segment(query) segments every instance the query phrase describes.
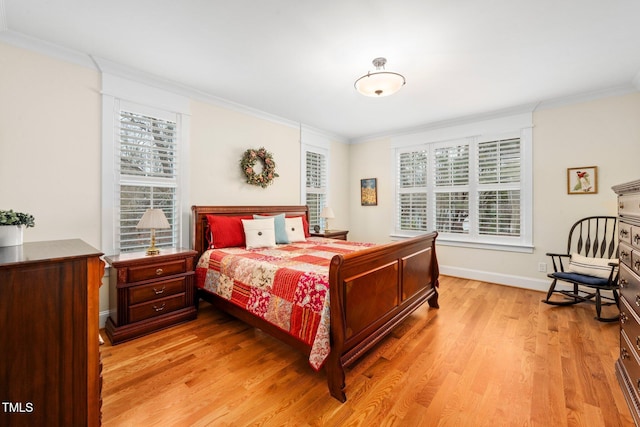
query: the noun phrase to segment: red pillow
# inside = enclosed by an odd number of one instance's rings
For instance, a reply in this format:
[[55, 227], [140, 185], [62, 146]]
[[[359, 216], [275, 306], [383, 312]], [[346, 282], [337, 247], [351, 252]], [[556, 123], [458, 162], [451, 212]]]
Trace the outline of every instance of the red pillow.
[[310, 236], [309, 224], [307, 220], [306, 215], [287, 215], [287, 217], [295, 218], [296, 217], [300, 216], [302, 219], [303, 226], [304, 232], [306, 238], [309, 238]]
[[246, 246], [245, 236], [242, 222], [241, 219], [253, 219], [253, 216], [229, 216], [207, 215], [209, 227], [213, 240], [211, 247], [217, 248], [234, 247], [241, 247]]

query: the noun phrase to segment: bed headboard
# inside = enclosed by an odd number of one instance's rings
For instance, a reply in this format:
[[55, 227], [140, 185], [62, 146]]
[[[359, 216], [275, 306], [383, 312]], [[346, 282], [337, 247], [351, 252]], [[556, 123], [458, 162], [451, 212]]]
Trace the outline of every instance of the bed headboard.
[[192, 213], [191, 224], [192, 234], [191, 239], [192, 249], [196, 250], [199, 257], [208, 247], [208, 239], [207, 241], [208, 226], [207, 215], [233, 216], [240, 215], [265, 214], [277, 214], [284, 213], [287, 215], [297, 216], [304, 215], [309, 221], [309, 211], [307, 206], [192, 206]]

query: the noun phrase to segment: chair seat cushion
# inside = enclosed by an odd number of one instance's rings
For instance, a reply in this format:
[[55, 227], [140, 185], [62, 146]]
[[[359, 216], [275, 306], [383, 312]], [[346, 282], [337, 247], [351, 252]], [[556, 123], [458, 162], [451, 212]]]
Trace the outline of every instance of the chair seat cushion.
[[555, 272], [550, 275], [551, 277], [556, 278], [561, 280], [565, 280], [574, 283], [583, 284], [591, 286], [603, 287], [607, 287], [609, 283], [607, 279], [576, 273], [568, 272]]

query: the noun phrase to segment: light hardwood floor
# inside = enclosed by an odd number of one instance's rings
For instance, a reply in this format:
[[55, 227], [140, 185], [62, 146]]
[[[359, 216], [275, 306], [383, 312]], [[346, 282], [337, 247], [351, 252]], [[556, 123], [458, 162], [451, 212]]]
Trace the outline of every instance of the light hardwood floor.
[[614, 363], [618, 356], [618, 323], [605, 324], [594, 320], [594, 307], [586, 304], [569, 307], [555, 307], [541, 303], [542, 293], [446, 276], [441, 278], [440, 309], [430, 309], [426, 304], [395, 329], [392, 334], [347, 371], [347, 402], [343, 404], [329, 396], [324, 373], [312, 371], [304, 355], [202, 302], [197, 320], [116, 346], [102, 345], [103, 375], [103, 426], [116, 426], [458, 426], [633, 426], [632, 419], [614, 373]]

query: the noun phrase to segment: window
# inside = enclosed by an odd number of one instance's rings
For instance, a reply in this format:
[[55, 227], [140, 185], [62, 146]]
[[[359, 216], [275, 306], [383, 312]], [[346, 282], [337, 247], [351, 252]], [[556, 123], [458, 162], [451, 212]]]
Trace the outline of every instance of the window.
[[309, 207], [309, 224], [312, 229], [316, 225], [325, 228], [325, 220], [319, 216], [323, 208], [329, 204], [328, 180], [330, 141], [326, 136], [318, 133], [311, 129], [301, 127], [300, 131], [301, 153], [301, 202]]
[[421, 135], [411, 137], [411, 144], [395, 143], [396, 195], [395, 236], [411, 236], [434, 230], [438, 230], [440, 243], [477, 247], [527, 251], [531, 249], [531, 207], [530, 148], [531, 130], [529, 126], [518, 131], [482, 136], [459, 137], [451, 140], [415, 144]]
[[318, 225], [324, 229], [324, 219], [319, 217], [323, 208], [327, 203], [327, 162], [325, 154], [315, 151], [308, 150], [305, 154], [305, 174], [306, 178], [305, 189], [305, 202], [309, 209], [309, 222], [311, 227]]
[[116, 167], [118, 184], [115, 190], [115, 200], [118, 216], [115, 226], [115, 249], [119, 252], [124, 252], [143, 249], [149, 245], [149, 230], [140, 230], [135, 227], [147, 208], [162, 209], [172, 228], [156, 230], [156, 247], [178, 247], [178, 228], [176, 222], [179, 216], [178, 177], [177, 120], [167, 120], [153, 116], [120, 109], [119, 120], [116, 131], [119, 137], [116, 144]]
[[188, 158], [187, 141], [189, 117], [189, 100], [179, 95], [107, 73], [102, 73], [103, 124], [102, 145], [102, 251], [115, 255], [122, 252], [143, 250], [150, 245], [150, 230], [139, 230], [135, 227], [146, 210], [151, 207], [162, 209], [171, 227], [166, 230], [156, 230], [156, 247], [188, 247], [189, 210], [186, 178], [188, 174], [186, 159]]

